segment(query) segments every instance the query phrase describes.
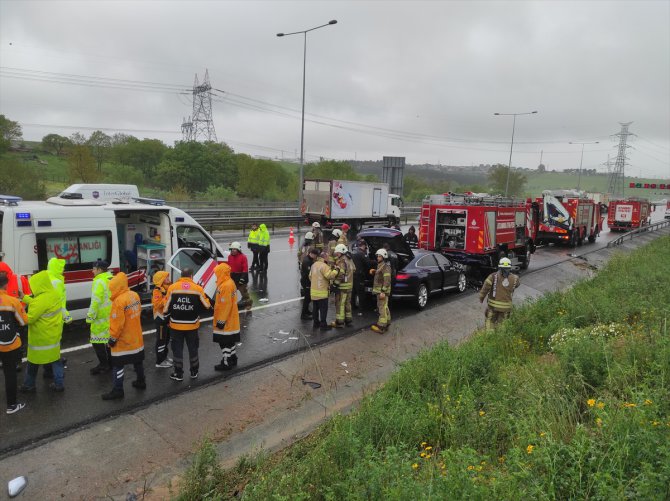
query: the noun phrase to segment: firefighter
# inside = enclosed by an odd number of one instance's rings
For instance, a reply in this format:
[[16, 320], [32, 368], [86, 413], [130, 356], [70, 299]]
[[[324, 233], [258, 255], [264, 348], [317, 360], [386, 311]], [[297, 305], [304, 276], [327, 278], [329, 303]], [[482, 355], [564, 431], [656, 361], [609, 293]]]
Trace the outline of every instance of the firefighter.
[[487, 306], [485, 313], [486, 321], [485, 325], [487, 330], [492, 329], [510, 315], [512, 308], [512, 299], [514, 291], [520, 284], [520, 280], [518, 276], [511, 273], [511, 262], [509, 258], [504, 257], [500, 259], [497, 272], [490, 274], [485, 281], [479, 293], [479, 299], [481, 304], [488, 295]]
[[253, 271], [258, 269], [260, 265], [259, 260], [259, 233], [258, 226], [254, 223], [251, 228], [247, 241], [247, 245], [248, 249], [252, 251], [253, 256], [251, 270]]
[[17, 402], [17, 372], [15, 368], [21, 357], [21, 349], [22, 343], [20, 333], [20, 329], [28, 323], [28, 318], [20, 301], [6, 292], [9, 280], [7, 272], [0, 272], [0, 359], [4, 373], [7, 414], [13, 414], [25, 407], [25, 403]]
[[231, 277], [231, 268], [228, 264], [220, 263], [214, 270], [217, 280], [217, 286], [215, 300], [213, 320], [213, 341], [219, 344], [222, 354], [222, 361], [213, 368], [218, 371], [225, 371], [233, 369], [238, 364], [238, 358], [236, 352], [236, 346], [240, 339], [240, 325], [237, 301], [237, 289], [234, 281]]
[[210, 302], [202, 288], [192, 280], [193, 270], [187, 267], [181, 270], [181, 278], [169, 286], [166, 296], [164, 314], [169, 315], [169, 324], [173, 357], [174, 371], [169, 377], [176, 381], [183, 381], [183, 347], [185, 341], [189, 353], [190, 371], [191, 380], [199, 377], [199, 359], [198, 354], [199, 342], [198, 333], [200, 325], [200, 314], [211, 309]]
[[267, 272], [268, 268], [268, 255], [270, 251], [270, 235], [265, 224], [261, 224], [259, 227], [259, 270], [263, 272]]
[[332, 327], [327, 323], [328, 301], [331, 281], [335, 279], [340, 271], [336, 268], [331, 268], [326, 262], [328, 255], [326, 252], [322, 252], [310, 269], [310, 295], [313, 305], [313, 327], [323, 330], [330, 330]]
[[90, 374], [95, 375], [111, 370], [111, 358], [110, 349], [108, 345], [109, 339], [109, 327], [111, 308], [111, 297], [109, 287], [109, 282], [113, 276], [108, 270], [108, 262], [101, 260], [97, 260], [94, 264], [92, 270], [94, 277], [92, 284], [91, 302], [86, 319], [86, 323], [90, 325], [90, 341], [93, 347], [99, 362], [97, 366], [90, 369]]
[[373, 288], [372, 293], [377, 296], [377, 307], [379, 316], [377, 323], [371, 326], [371, 330], [380, 334], [386, 332], [390, 323], [391, 317], [388, 302], [391, 291], [392, 277], [391, 268], [387, 251], [383, 248], [376, 251], [377, 267], [370, 270], [371, 275], [374, 273]]
[[315, 221], [312, 224], [313, 241], [312, 243], [319, 253], [323, 252], [324, 247], [323, 236], [320, 223]]
[[328, 264], [333, 265], [335, 262], [335, 249], [338, 244], [338, 240], [342, 234], [341, 230], [337, 229], [333, 229], [329, 237], [327, 246], [328, 258]]
[[304, 257], [308, 254], [309, 250], [312, 246], [314, 235], [312, 231], [308, 231], [305, 235], [301, 246], [298, 252], [298, 267], [300, 270]]
[[152, 305], [156, 336], [155, 351], [156, 359], [155, 368], [168, 368], [172, 367], [172, 363], [168, 358], [170, 338], [170, 333], [168, 325], [168, 321], [164, 313], [167, 289], [171, 283], [168, 271], [157, 271], [153, 277], [153, 281], [154, 287], [152, 295]]
[[60, 355], [60, 346], [63, 326], [62, 303], [58, 291], [53, 287], [47, 271], [41, 271], [32, 276], [29, 281], [33, 296], [27, 315], [29, 328], [28, 333], [28, 363], [21, 391], [31, 393], [36, 391], [36, 384], [35, 379], [40, 365], [52, 364], [54, 380], [49, 386], [55, 392], [64, 392], [64, 381], [63, 365]]
[[249, 278], [248, 273], [248, 262], [247, 258], [242, 252], [242, 245], [238, 242], [232, 242], [229, 247], [230, 253], [227, 262], [230, 267], [230, 273], [231, 277], [235, 283], [237, 290], [239, 290], [241, 295], [241, 303], [247, 311], [251, 309], [253, 305], [253, 301], [250, 297], [248, 290], [248, 282]]
[[310, 272], [312, 266], [317, 259], [319, 254], [315, 248], [310, 248], [302, 259], [300, 270], [300, 282], [303, 299], [302, 310], [300, 319], [305, 320], [312, 319], [313, 315], [310, 311], [309, 307], [311, 302], [311, 295]]
[[337, 291], [335, 296], [336, 310], [336, 321], [330, 325], [334, 327], [340, 328], [351, 325], [353, 321], [352, 315], [351, 300], [355, 267], [347, 248], [344, 244], [338, 244], [335, 249], [335, 265], [340, 271], [334, 282], [337, 287]]
[[113, 387], [111, 391], [101, 396], [103, 400], [120, 399], [124, 397], [124, 390], [123, 386], [125, 365], [133, 365], [137, 378], [132, 382], [132, 386], [142, 390], [146, 389], [146, 384], [143, 363], [145, 356], [141, 320], [142, 305], [139, 295], [129, 289], [126, 273], [121, 272], [111, 279], [109, 283], [112, 301], [109, 344], [111, 351], [111, 355], [113, 378]]

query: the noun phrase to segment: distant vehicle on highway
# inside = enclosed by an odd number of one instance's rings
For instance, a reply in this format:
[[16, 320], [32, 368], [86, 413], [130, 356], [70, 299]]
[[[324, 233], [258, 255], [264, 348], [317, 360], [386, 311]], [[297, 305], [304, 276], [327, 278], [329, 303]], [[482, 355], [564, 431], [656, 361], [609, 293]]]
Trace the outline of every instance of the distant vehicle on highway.
[[400, 209], [402, 201], [399, 195], [389, 193], [389, 185], [385, 183], [341, 180], [315, 180], [305, 179], [302, 194], [301, 213], [309, 223], [318, 222], [323, 226], [330, 226], [337, 227], [344, 223], [348, 223], [354, 235], [366, 223], [383, 223], [391, 226], [400, 222]]
[[654, 210], [648, 199], [632, 197], [622, 200], [614, 200], [610, 201], [608, 209], [608, 226], [611, 231], [629, 231], [646, 226], [650, 221], [650, 214]]
[[[368, 244], [370, 259], [374, 256], [376, 251], [388, 242], [390, 248], [398, 257], [396, 277], [392, 287], [391, 299], [409, 299], [413, 301], [417, 309], [421, 310], [427, 306], [430, 295], [450, 290], [461, 292], [466, 291], [467, 281], [464, 267], [437, 252], [427, 250], [413, 249], [404, 241], [402, 231], [390, 228], [368, 228], [359, 232], [357, 238], [365, 240]], [[366, 291], [372, 293], [372, 275], [366, 279]]]

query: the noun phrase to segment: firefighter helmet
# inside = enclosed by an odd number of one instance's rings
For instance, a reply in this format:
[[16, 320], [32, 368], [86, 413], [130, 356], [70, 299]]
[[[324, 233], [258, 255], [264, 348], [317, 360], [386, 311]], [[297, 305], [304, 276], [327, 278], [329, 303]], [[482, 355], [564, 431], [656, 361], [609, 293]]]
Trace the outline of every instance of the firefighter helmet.
[[336, 237], [338, 238], [342, 236], [342, 231], [339, 229], [334, 229], [332, 232], [332, 236]]
[[510, 258], [504, 257], [500, 259], [498, 267], [504, 269], [510, 269], [512, 266]]
[[377, 250], [376, 253], [377, 256], [381, 256], [385, 259], [389, 258], [388, 257], [388, 254], [386, 250], [387, 249], [381, 249]]
[[312, 227], [315, 228], [320, 228], [321, 226], [319, 222], [316, 221], [312, 223]]
[[229, 250], [237, 250], [241, 252], [242, 248], [241, 244], [238, 242], [232, 242], [229, 247]]
[[335, 246], [334, 252], [337, 253], [345, 254], [348, 250], [345, 244], [339, 244]]
[[312, 232], [310, 231], [309, 231], [305, 234], [304, 238], [307, 240], [313, 240], [314, 236]]

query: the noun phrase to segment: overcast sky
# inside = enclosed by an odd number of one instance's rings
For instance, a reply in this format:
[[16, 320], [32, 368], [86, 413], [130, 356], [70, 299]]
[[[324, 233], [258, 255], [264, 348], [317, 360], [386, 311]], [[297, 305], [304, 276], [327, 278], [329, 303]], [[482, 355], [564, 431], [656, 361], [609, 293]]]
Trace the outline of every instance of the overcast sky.
[[604, 170], [609, 153], [615, 159], [619, 122], [632, 122], [629, 155], [630, 167], [627, 174], [670, 178], [670, 3], [666, 1], [396, 1], [148, 1], [0, 1], [0, 112], [22, 124], [25, 139], [36, 140], [53, 131], [67, 136], [78, 130], [88, 135], [98, 128], [161, 139], [169, 145], [181, 138], [181, 118], [191, 114], [193, 77], [208, 68], [212, 87], [217, 90], [212, 108], [217, 137], [241, 153], [293, 159], [299, 154], [304, 36], [276, 37], [276, 33], [304, 30], [336, 19], [338, 23], [309, 33], [307, 39], [305, 159], [329, 158], [378, 160], [385, 155], [406, 157], [408, 163], [463, 165], [508, 162], [513, 117], [492, 114], [538, 111], [536, 115], [517, 117], [512, 164], [535, 169], [541, 160], [550, 169], [579, 168], [581, 147], [568, 142], [600, 142], [584, 146], [583, 167]]

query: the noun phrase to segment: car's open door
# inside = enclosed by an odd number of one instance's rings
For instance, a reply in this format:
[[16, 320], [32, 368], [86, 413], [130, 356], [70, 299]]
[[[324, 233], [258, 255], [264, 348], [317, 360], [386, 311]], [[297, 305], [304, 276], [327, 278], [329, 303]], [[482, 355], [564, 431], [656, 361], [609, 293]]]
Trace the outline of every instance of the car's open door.
[[213, 299], [216, 291], [216, 277], [214, 273], [214, 268], [219, 264], [209, 251], [199, 248], [181, 248], [172, 255], [168, 261], [169, 269], [173, 283], [181, 277], [181, 271], [185, 268], [191, 268], [193, 271], [193, 281], [202, 286], [209, 299]]

